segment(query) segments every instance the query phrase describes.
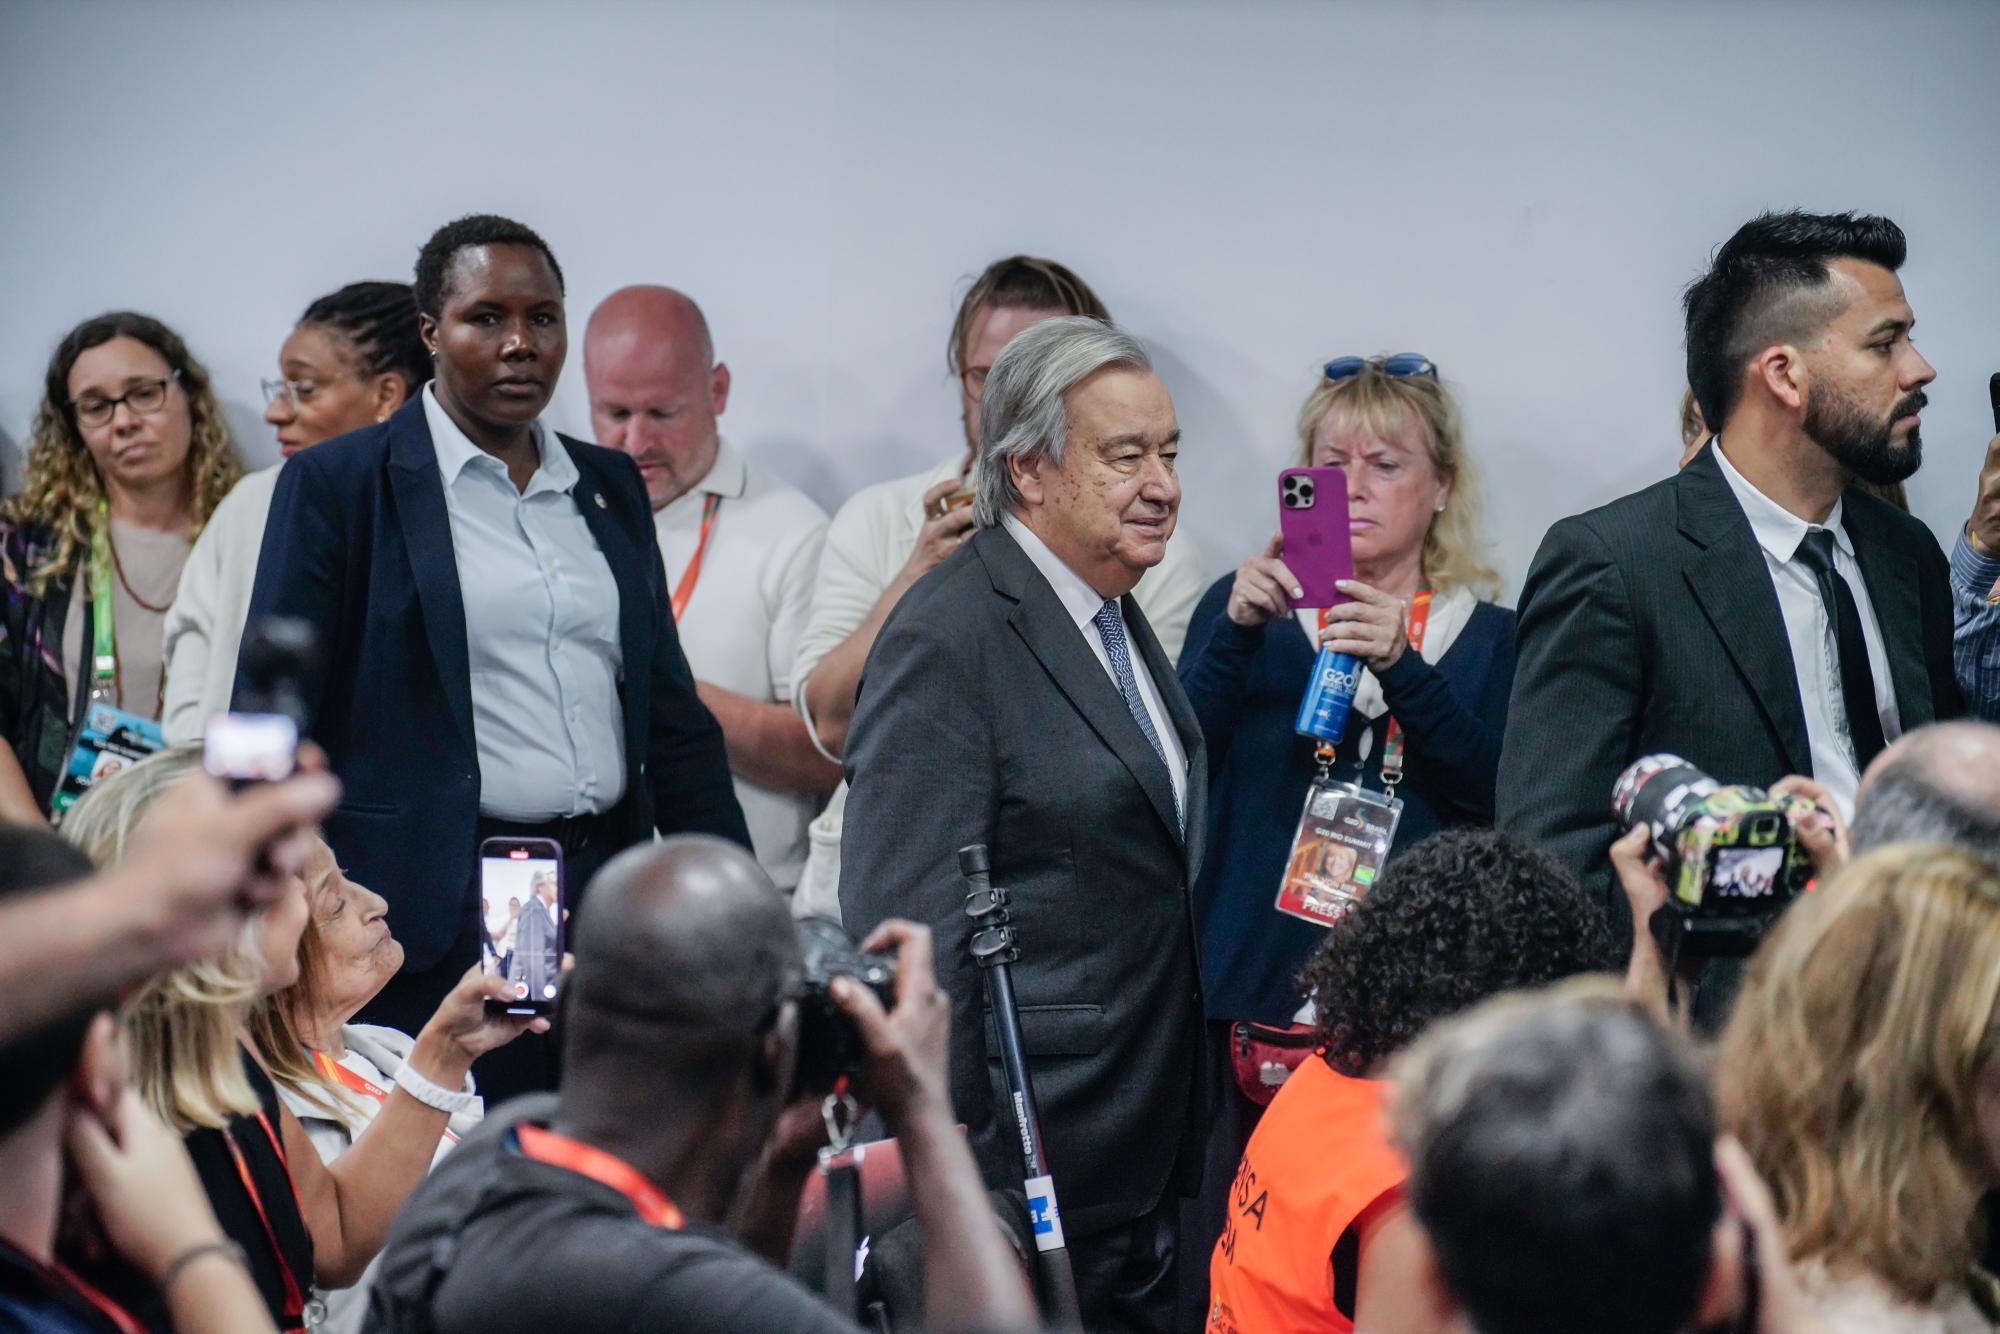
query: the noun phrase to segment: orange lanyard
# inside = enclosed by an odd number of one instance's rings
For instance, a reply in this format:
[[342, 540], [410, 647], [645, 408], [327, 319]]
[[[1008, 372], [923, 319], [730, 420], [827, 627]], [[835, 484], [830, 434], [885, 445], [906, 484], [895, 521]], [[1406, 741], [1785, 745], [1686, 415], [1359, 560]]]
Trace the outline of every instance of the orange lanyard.
[[[380, 1103], [386, 1102], [389, 1091], [333, 1060], [327, 1053], [308, 1048], [308, 1052], [318, 1070], [325, 1076], [337, 1082], [346, 1088]], [[446, 1128], [443, 1137], [454, 1143], [458, 1142], [458, 1136]]]
[[722, 499], [721, 495], [712, 493], [705, 500], [697, 545], [690, 561], [673, 592], [671, 602], [672, 613], [676, 623], [681, 619], [692, 596], [700, 574], [705, 552]]
[[668, 1230], [679, 1230], [686, 1219], [670, 1199], [629, 1164], [601, 1149], [524, 1122], [515, 1127], [516, 1144], [523, 1156], [570, 1170], [613, 1188], [628, 1198], [643, 1221]]
[[92, 1285], [60, 1263], [52, 1260], [46, 1268], [48, 1273], [82, 1297], [123, 1334], [145, 1334], [144, 1327], [115, 1302]]
[[[1402, 779], [1405, 738], [1397, 720], [1391, 715], [1385, 737], [1382, 758], [1382, 777], [1385, 790], [1391, 794]], [[1432, 589], [1424, 584], [1412, 598], [1406, 635], [1408, 651], [1420, 655], [1424, 642], [1433, 595]], [[1319, 627], [1323, 632], [1329, 623], [1329, 609], [1321, 609], [1318, 614]]]
[[[297, 1281], [291, 1270], [250, 1171], [247, 1161], [232, 1132], [225, 1128], [223, 1133], [232, 1155], [240, 1178], [264, 1229], [275, 1262], [283, 1280], [285, 1290], [283, 1328], [303, 1328], [304, 1300]], [[261, 1126], [290, 1182], [289, 1165], [281, 1142], [264, 1111], [260, 1109], [256, 1118]], [[297, 1199], [296, 1184], [292, 1182], [296, 1207], [303, 1220], [303, 1206]]]

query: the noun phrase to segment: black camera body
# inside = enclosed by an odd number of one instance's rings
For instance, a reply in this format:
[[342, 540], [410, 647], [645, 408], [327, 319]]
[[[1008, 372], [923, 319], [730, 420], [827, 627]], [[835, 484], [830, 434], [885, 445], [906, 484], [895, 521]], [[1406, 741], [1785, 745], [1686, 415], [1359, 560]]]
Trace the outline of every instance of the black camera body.
[[1797, 838], [1791, 816], [1810, 801], [1745, 785], [1723, 785], [1677, 755], [1661, 754], [1638, 759], [1621, 774], [1614, 788], [1613, 808], [1623, 826], [1645, 825], [1669, 888], [1667, 907], [1655, 915], [1653, 929], [1671, 951], [1707, 956], [1743, 956], [1752, 952], [1772, 922], [1806, 889], [1814, 873], [1810, 858]]
[[835, 977], [849, 977], [872, 990], [886, 1011], [895, 1005], [896, 962], [893, 957], [862, 952], [839, 923], [827, 917], [810, 916], [796, 923], [803, 956], [798, 1052], [794, 1083], [796, 1095], [822, 1095], [832, 1092], [842, 1078], [853, 1076], [860, 1070], [863, 1053], [861, 1037], [849, 1018], [833, 1000], [829, 988]]

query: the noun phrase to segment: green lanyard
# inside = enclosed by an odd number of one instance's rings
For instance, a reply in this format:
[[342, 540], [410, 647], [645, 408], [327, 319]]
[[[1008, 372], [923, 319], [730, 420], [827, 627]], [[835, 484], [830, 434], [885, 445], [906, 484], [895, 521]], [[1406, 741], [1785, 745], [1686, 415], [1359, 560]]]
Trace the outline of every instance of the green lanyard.
[[90, 586], [93, 639], [92, 686], [90, 697], [94, 702], [118, 696], [118, 667], [115, 642], [112, 582], [112, 559], [109, 534], [108, 505], [100, 500], [91, 539]]

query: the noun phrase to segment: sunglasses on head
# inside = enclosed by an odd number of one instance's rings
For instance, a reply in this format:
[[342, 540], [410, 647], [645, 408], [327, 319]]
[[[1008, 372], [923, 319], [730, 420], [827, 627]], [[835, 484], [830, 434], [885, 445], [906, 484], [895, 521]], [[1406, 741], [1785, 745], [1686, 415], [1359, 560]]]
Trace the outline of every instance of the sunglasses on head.
[[1324, 367], [1324, 378], [1330, 382], [1336, 382], [1357, 376], [1365, 368], [1371, 365], [1386, 375], [1399, 378], [1416, 377], [1437, 378], [1437, 368], [1431, 360], [1421, 354], [1401, 353], [1385, 357], [1367, 358], [1356, 356], [1344, 356], [1327, 362]]

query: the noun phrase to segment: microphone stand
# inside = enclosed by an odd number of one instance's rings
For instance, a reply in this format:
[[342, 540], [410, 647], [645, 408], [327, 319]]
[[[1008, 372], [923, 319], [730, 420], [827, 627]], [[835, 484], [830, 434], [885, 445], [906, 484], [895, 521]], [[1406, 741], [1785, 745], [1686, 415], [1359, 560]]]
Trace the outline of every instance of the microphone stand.
[[1043, 1139], [1012, 988], [1010, 966], [1019, 956], [1004, 888], [990, 884], [990, 859], [984, 843], [961, 847], [958, 856], [961, 873], [969, 886], [964, 909], [974, 927], [969, 949], [981, 972], [995, 1021], [1000, 1057], [1019, 1137], [1038, 1270], [1049, 1316], [1064, 1328], [1081, 1328], [1080, 1307], [1052, 1179], [1046, 1171]]

